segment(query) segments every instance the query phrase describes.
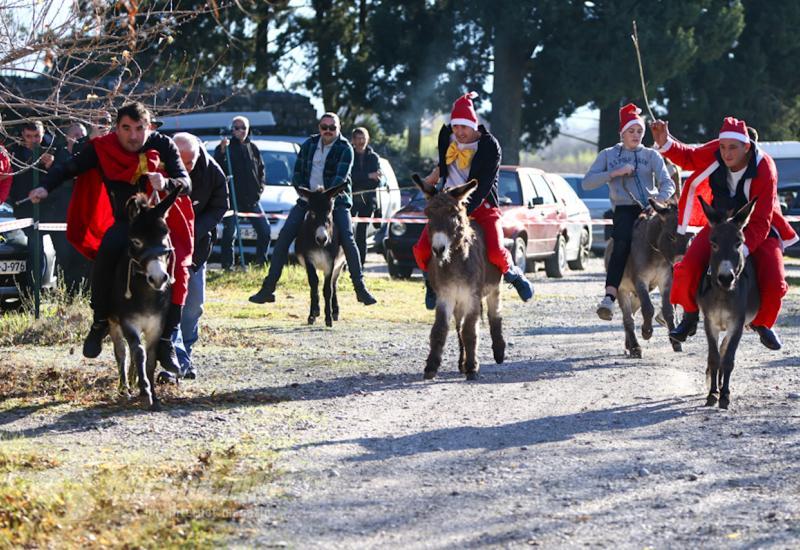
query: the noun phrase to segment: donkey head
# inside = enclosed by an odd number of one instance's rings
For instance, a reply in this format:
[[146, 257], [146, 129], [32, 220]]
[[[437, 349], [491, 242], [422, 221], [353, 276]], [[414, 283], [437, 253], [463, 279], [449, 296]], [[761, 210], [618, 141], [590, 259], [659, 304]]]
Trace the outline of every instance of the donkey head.
[[460, 186], [451, 188], [437, 193], [436, 188], [425, 183], [418, 175], [414, 174], [411, 179], [422, 191], [428, 200], [425, 213], [428, 219], [428, 231], [431, 241], [432, 253], [439, 263], [443, 264], [450, 261], [452, 250], [460, 252], [465, 259], [469, 253], [469, 246], [474, 236], [466, 211], [466, 204], [471, 194], [478, 187], [478, 181], [473, 179]]
[[658, 233], [648, 240], [655, 243], [655, 247], [664, 257], [669, 263], [673, 264], [681, 259], [685, 253], [690, 237], [686, 234], [679, 234], [677, 230], [678, 228], [678, 208], [676, 203], [672, 199], [665, 203], [661, 203], [651, 198], [648, 202], [658, 217], [660, 223], [654, 228]]
[[306, 188], [300, 187], [297, 189], [299, 194], [308, 200], [308, 207], [305, 218], [305, 222], [313, 225], [315, 240], [318, 246], [324, 247], [331, 241], [333, 232], [332, 230], [333, 224], [332, 213], [335, 199], [339, 194], [345, 190], [346, 184], [344, 183], [336, 187], [326, 190], [312, 191]]
[[147, 195], [139, 193], [127, 200], [126, 207], [129, 219], [129, 254], [133, 262], [139, 266], [139, 270], [146, 275], [147, 282], [154, 290], [163, 291], [170, 278], [167, 265], [169, 257], [173, 250], [168, 237], [169, 233], [166, 221], [166, 217], [169, 209], [176, 201], [180, 188], [175, 188], [165, 199], [155, 206], [149, 206]]
[[743, 247], [744, 243], [743, 228], [747, 225], [757, 199], [753, 199], [731, 216], [715, 209], [704, 201], [702, 197], [698, 197], [711, 227], [709, 238], [711, 253], [709, 264], [709, 275], [713, 284], [726, 291], [732, 291], [735, 287], [739, 277], [744, 269], [745, 259]]

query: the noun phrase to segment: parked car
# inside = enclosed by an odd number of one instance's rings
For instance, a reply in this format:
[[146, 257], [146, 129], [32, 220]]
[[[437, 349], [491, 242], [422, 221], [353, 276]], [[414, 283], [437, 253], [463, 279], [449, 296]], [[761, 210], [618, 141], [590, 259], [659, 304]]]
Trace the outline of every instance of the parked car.
[[[788, 183], [778, 188], [778, 197], [782, 212], [787, 216], [797, 217], [800, 218], [800, 183]], [[784, 254], [789, 256], [800, 257], [800, 241], [789, 247], [784, 250]], [[799, 235], [800, 233], [800, 221], [790, 221], [791, 225]]]
[[[505, 245], [511, 253], [514, 263], [525, 271], [533, 271], [536, 261], [543, 261], [547, 275], [551, 277], [563, 277], [568, 265], [581, 270], [585, 263], [588, 248], [591, 244], [591, 224], [588, 210], [561, 188], [567, 184], [549, 174], [533, 168], [502, 166], [499, 173], [498, 191]], [[408, 218], [408, 222], [396, 221], [390, 224], [389, 233], [384, 242], [384, 252], [391, 277], [410, 277], [415, 266], [412, 249], [425, 224], [418, 221], [424, 217], [425, 198], [419, 191], [407, 205], [395, 214], [394, 218]]]
[[[33, 267], [28, 260], [28, 238], [20, 228], [8, 231], [0, 232], [0, 309], [5, 309], [19, 307], [21, 303], [20, 289], [31, 288], [33, 279], [32, 274]], [[45, 234], [43, 238], [43, 263], [41, 267], [42, 277], [42, 288], [51, 289], [56, 285], [55, 266], [55, 250], [49, 235]], [[0, 203], [0, 223], [14, 221], [11, 207], [4, 203]]]
[[[298, 200], [298, 195], [292, 184], [292, 176], [300, 145], [293, 141], [281, 141], [260, 137], [254, 137], [250, 139], [259, 148], [264, 162], [267, 181], [259, 201], [270, 224], [272, 249], [285, 222], [285, 217]], [[380, 164], [384, 179], [377, 193], [377, 197], [380, 213], [376, 217], [387, 218], [400, 207], [400, 193], [397, 180], [391, 165], [387, 159], [381, 157]], [[240, 218], [239, 223], [245, 256], [253, 256], [255, 252], [256, 233], [248, 218]], [[377, 222], [368, 226], [367, 239], [368, 251], [382, 245], [382, 237], [386, 232], [386, 222]], [[205, 141], [206, 148], [212, 156], [219, 142], [218, 138]], [[218, 239], [222, 236], [223, 225], [219, 224], [217, 228]], [[219, 245], [215, 245], [213, 253], [219, 255]], [[289, 254], [294, 254], [292, 245]]]
[[[612, 206], [609, 198], [609, 190], [607, 185], [603, 185], [593, 190], [589, 191], [584, 190], [581, 185], [584, 174], [564, 173], [559, 175], [561, 175], [584, 203], [588, 207], [592, 220], [607, 219], [611, 219], [613, 216]], [[611, 234], [611, 225], [594, 224], [593, 229], [591, 251], [598, 255], [603, 256], [605, 250], [607, 241]]]

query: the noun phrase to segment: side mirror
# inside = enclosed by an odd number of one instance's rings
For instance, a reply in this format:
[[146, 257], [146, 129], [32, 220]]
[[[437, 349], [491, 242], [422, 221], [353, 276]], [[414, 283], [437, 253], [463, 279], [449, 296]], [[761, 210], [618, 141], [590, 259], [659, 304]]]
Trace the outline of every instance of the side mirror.
[[512, 205], [513, 203], [511, 199], [511, 198], [504, 196], [500, 196], [498, 201], [500, 206], [505, 206]]
[[538, 205], [543, 205], [544, 201], [543, 197], [534, 197], [529, 201], [528, 208], [532, 208]]

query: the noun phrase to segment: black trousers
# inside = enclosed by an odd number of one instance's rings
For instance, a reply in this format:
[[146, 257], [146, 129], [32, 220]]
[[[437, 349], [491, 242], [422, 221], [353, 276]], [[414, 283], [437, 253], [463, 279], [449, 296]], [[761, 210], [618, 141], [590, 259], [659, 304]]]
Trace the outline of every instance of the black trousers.
[[[373, 200], [364, 200], [363, 195], [353, 197], [354, 204], [351, 208], [351, 216], [357, 216], [370, 217], [375, 213], [376, 206]], [[366, 241], [369, 222], [356, 222], [354, 234], [356, 244], [359, 251], [362, 267], [366, 258], [367, 246]]]
[[104, 235], [92, 268], [91, 281], [91, 305], [94, 312], [94, 317], [96, 321], [109, 319], [111, 307], [111, 295], [117, 264], [121, 261], [128, 243], [128, 233], [129, 227], [127, 222], [114, 221], [116, 222], [108, 229]]
[[613, 217], [612, 235], [613, 239], [613, 246], [611, 255], [607, 269], [606, 287], [611, 287], [618, 288], [622, 279], [627, 261], [630, 253], [633, 230], [633, 226], [642, 210], [638, 205], [620, 205], [615, 207]]

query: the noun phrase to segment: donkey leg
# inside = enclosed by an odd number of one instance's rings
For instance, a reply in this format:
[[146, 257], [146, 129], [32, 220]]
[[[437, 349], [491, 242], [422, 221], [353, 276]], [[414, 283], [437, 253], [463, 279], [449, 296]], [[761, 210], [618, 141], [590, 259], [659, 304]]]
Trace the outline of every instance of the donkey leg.
[[127, 324], [122, 324], [122, 330], [131, 352], [132, 361], [137, 373], [140, 392], [139, 397], [143, 405], [149, 408], [153, 407], [153, 390], [145, 371], [145, 350], [139, 335], [138, 329]]
[[456, 332], [458, 337], [459, 349], [459, 354], [458, 367], [460, 373], [465, 374], [466, 352], [464, 344], [463, 332], [463, 325], [464, 319], [457, 316], [455, 322], [456, 328]]
[[628, 292], [623, 292], [618, 295], [619, 306], [623, 317], [623, 325], [625, 333], [625, 346], [631, 358], [641, 358], [641, 348], [635, 334], [635, 324], [633, 316], [633, 298]]
[[327, 327], [332, 327], [333, 323], [332, 314], [332, 277], [331, 273], [326, 273], [323, 282], [323, 294], [325, 302], [325, 307], [324, 311], [325, 315], [325, 323]]
[[465, 374], [467, 380], [477, 380], [480, 367], [477, 357], [477, 349], [479, 341], [479, 330], [478, 325], [480, 318], [480, 311], [479, 306], [475, 311], [469, 312], [464, 318], [462, 326], [462, 333], [466, 355]]
[[[659, 284], [659, 290], [661, 294], [661, 311], [670, 332], [675, 328], [675, 315], [674, 308], [669, 299], [671, 293], [672, 281], [672, 273], [671, 268], [662, 278]], [[672, 347], [675, 352], [682, 352], [682, 343], [671, 339], [670, 340]]]
[[718, 387], [718, 376], [720, 364], [720, 355], [718, 346], [719, 330], [710, 322], [707, 319], [704, 324], [707, 339], [708, 349], [706, 377], [709, 390], [706, 403], [706, 406], [713, 406], [717, 404], [719, 396]]
[[654, 307], [650, 298], [648, 285], [643, 281], [639, 280], [635, 282], [636, 293], [640, 301], [643, 320], [641, 331], [642, 336], [645, 340], [649, 340], [652, 336], [653, 328]]
[[315, 320], [320, 315], [319, 298], [319, 293], [318, 289], [319, 283], [319, 279], [314, 264], [307, 258], [304, 263], [305, 263], [310, 292], [310, 309], [308, 319], [307, 321], [309, 325], [314, 324]]
[[156, 369], [157, 347], [159, 334], [149, 334], [147, 337], [146, 366], [146, 373], [148, 384], [150, 385], [152, 397], [152, 403], [150, 407], [150, 411], [161, 411], [161, 405], [156, 393], [155, 374]]
[[441, 302], [437, 305], [435, 319], [430, 335], [430, 350], [426, 361], [426, 365], [424, 371], [424, 379], [431, 379], [435, 377], [441, 364], [442, 354], [449, 328], [450, 319], [452, 316], [452, 308], [447, 304]]
[[338, 294], [337, 290], [338, 280], [343, 268], [344, 264], [340, 264], [338, 267], [334, 267], [333, 276], [331, 285], [332, 291], [332, 307], [332, 317], [334, 321], [339, 321], [339, 313]]
[[122, 397], [128, 397], [130, 392], [130, 388], [128, 380], [128, 363], [127, 344], [118, 324], [113, 322], [109, 324], [109, 333], [113, 343], [115, 359], [117, 364], [119, 377], [118, 386], [118, 394]]
[[489, 321], [489, 325], [494, 359], [497, 364], [502, 364], [504, 361], [506, 345], [502, 332], [501, 300], [499, 286], [487, 296], [487, 316]]
[[734, 365], [736, 352], [742, 336], [744, 324], [744, 319], [742, 319], [725, 337], [721, 350], [722, 359], [720, 363], [721, 377], [722, 381], [720, 391], [719, 407], [723, 409], [727, 409], [730, 403], [730, 391], [729, 387], [730, 379]]

